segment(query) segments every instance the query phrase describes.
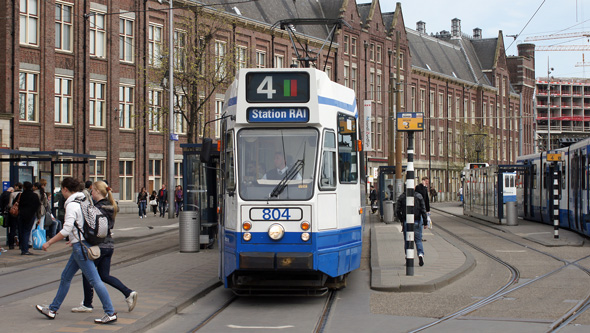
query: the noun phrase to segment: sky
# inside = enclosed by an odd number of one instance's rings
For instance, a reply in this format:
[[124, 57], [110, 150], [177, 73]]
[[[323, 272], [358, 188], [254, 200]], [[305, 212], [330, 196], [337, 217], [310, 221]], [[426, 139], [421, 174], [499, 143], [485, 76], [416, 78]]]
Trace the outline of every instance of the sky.
[[[415, 29], [419, 20], [426, 22], [426, 32], [430, 34], [444, 30], [451, 31], [451, 20], [457, 18], [461, 20], [461, 28], [464, 34], [472, 35], [474, 27], [482, 29], [482, 38], [495, 38], [502, 30], [507, 55], [517, 55], [517, 44], [526, 42], [541, 46], [554, 46], [583, 45], [588, 47], [588, 51], [535, 51], [535, 70], [537, 78], [547, 77], [548, 66], [553, 69], [550, 75], [556, 78], [590, 78], [590, 37], [563, 38], [534, 41], [526, 41], [527, 37], [557, 34], [590, 32], [590, 0], [418, 0], [380, 0], [381, 12], [391, 12], [395, 10], [396, 2], [400, 2], [406, 28]], [[576, 67], [577, 63], [583, 63], [583, 57], [588, 66]], [[372, 2], [369, 0], [357, 0], [358, 4]], [[516, 39], [506, 35], [519, 35]]]

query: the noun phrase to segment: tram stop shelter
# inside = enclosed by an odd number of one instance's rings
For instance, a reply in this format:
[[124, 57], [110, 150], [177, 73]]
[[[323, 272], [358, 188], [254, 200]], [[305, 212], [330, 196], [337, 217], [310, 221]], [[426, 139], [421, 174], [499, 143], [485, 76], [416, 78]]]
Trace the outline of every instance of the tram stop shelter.
[[32, 183], [37, 182], [41, 179], [46, 179], [51, 194], [51, 207], [54, 208], [53, 195], [56, 185], [54, 181], [55, 170], [56, 166], [64, 166], [67, 168], [73, 164], [87, 164], [89, 159], [97, 158], [95, 155], [73, 153], [58, 151], [30, 151], [10, 149], [0, 149], [0, 162], [9, 162], [9, 182], [3, 181], [3, 191], [17, 183], [28, 181]]

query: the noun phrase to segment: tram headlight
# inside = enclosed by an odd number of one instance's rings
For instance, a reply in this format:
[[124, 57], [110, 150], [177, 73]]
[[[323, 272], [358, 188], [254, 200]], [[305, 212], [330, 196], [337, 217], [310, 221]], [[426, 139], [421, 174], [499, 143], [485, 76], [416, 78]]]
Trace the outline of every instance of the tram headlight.
[[251, 230], [252, 226], [251, 222], [247, 221], [243, 222], [243, 229], [247, 231]]
[[274, 240], [280, 240], [284, 236], [285, 230], [283, 226], [279, 224], [275, 223], [276, 224], [273, 224], [269, 227], [268, 232], [269, 237]]
[[302, 233], [301, 236], [302, 241], [307, 242], [310, 238], [310, 234], [306, 232], [304, 233]]
[[247, 232], [243, 234], [243, 240], [246, 241], [250, 241], [252, 237], [251, 233]]
[[300, 225], [301, 229], [305, 231], [309, 230], [310, 226], [310, 223], [306, 221], [303, 221]]

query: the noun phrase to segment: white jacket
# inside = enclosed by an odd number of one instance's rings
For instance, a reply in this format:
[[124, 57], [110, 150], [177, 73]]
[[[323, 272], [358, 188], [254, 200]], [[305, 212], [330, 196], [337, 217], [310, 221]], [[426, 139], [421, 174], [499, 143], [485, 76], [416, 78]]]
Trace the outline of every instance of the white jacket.
[[84, 240], [83, 232], [78, 233], [78, 230], [74, 226], [75, 222], [82, 232], [83, 231], [84, 219], [82, 212], [81, 207], [79, 203], [73, 201], [77, 199], [84, 200], [86, 196], [81, 192], [76, 192], [69, 196], [65, 203], [65, 214], [63, 228], [60, 232], [64, 237], [69, 237], [70, 243], [77, 243], [80, 239]]

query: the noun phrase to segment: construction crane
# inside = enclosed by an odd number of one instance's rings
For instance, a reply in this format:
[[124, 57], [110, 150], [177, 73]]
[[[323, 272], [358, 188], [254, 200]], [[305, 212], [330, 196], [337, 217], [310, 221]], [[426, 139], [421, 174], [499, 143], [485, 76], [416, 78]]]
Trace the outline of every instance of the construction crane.
[[590, 51], [590, 45], [561, 45], [559, 46], [535, 46], [535, 51]]
[[589, 37], [590, 37], [590, 32], [576, 32], [574, 33], [553, 34], [549, 35], [533, 36], [525, 38], [525, 42], [544, 40], [558, 39], [565, 38]]

